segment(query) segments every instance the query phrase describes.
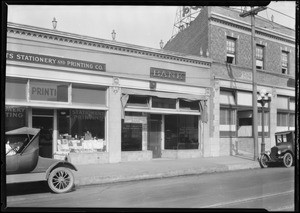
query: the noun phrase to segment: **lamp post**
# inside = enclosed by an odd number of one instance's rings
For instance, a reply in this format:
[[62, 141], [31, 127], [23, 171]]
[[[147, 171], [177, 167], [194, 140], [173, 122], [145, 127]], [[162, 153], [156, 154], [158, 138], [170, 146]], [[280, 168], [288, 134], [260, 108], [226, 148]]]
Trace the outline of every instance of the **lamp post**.
[[164, 42], [161, 40], [159, 44], [160, 44], [160, 48], [162, 49], [164, 45]]
[[116, 33], [114, 29], [111, 34], [112, 34], [112, 38], [114, 41], [116, 37]]
[[265, 104], [271, 102], [271, 100], [272, 94], [268, 92], [265, 92], [267, 91], [263, 89], [261, 90], [260, 90], [257, 102], [261, 104], [262, 108], [262, 136], [261, 149], [261, 153], [265, 152], [265, 148], [264, 133], [264, 108]]

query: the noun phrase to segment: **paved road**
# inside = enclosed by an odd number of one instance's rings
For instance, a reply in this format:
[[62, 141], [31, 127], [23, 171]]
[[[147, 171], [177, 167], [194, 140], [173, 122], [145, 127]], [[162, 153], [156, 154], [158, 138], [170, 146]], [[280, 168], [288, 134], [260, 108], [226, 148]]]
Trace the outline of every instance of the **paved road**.
[[[46, 183], [35, 183], [38, 188], [33, 189], [31, 185], [25, 184], [8, 186], [8, 191], [7, 203], [9, 207], [55, 207], [96, 208], [184, 208], [263, 208], [272, 211], [294, 211], [294, 167], [290, 168], [274, 167], [276, 168], [246, 170], [229, 172], [169, 178], [119, 183], [77, 187], [75, 191], [65, 194], [54, 194], [48, 191]], [[20, 189], [28, 187], [25, 191]]]

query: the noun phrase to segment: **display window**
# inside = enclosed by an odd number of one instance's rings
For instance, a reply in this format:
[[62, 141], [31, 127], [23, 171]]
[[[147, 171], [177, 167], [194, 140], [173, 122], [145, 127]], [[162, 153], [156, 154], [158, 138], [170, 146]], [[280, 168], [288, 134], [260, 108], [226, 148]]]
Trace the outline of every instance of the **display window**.
[[105, 111], [101, 110], [70, 109], [57, 110], [58, 120], [58, 126], [57, 149], [58, 153], [63, 152], [76, 152], [74, 153], [83, 152], [102, 152], [107, 150], [105, 136]]
[[24, 107], [16, 106], [12, 106], [6, 105], [5, 108], [5, 132], [26, 126], [28, 126], [28, 121], [27, 117], [28, 113], [28, 108]]
[[148, 117], [147, 113], [135, 112], [126, 112], [125, 117], [125, 118], [122, 122], [122, 133], [121, 150], [124, 151], [141, 151], [143, 146], [143, 143], [147, 143], [147, 117]]
[[198, 141], [198, 116], [190, 115], [165, 115], [165, 149], [198, 149], [199, 144]]

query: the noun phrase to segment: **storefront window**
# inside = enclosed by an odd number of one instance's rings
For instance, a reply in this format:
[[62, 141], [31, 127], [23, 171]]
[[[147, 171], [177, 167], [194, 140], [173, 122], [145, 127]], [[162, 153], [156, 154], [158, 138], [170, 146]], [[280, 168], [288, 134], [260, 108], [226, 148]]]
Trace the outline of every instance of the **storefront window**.
[[253, 111], [251, 110], [240, 110], [237, 112], [238, 120], [238, 136], [243, 137], [251, 137], [252, 135], [252, 117]]
[[186, 115], [165, 115], [165, 149], [198, 149], [198, 116]]
[[27, 81], [25, 80], [14, 80], [8, 79], [6, 82], [5, 95], [6, 101], [7, 99], [12, 100], [26, 100], [26, 91]]
[[234, 109], [222, 108], [220, 110], [220, 137], [235, 137], [236, 135], [236, 112]]
[[75, 103], [95, 104], [104, 105], [106, 104], [106, 90], [94, 87], [90, 87], [84, 86], [73, 85], [72, 90], [72, 102]]
[[106, 151], [105, 130], [105, 111], [99, 110], [68, 109], [58, 110], [58, 128], [59, 134], [57, 143], [58, 151], [67, 152], [89, 152]]
[[30, 100], [49, 101], [64, 102], [68, 102], [68, 84], [64, 83], [60, 83], [43, 81], [37, 81], [31, 80], [30, 83]]
[[122, 145], [121, 150], [124, 151], [138, 151], [142, 150], [142, 124], [140, 123], [122, 123]]
[[141, 151], [142, 149], [143, 144], [147, 143], [147, 115], [146, 113], [138, 112], [126, 112], [124, 122], [122, 122], [122, 133], [121, 150], [124, 151]]
[[12, 106], [5, 106], [5, 132], [26, 126], [28, 126], [27, 123], [27, 109], [26, 107]]

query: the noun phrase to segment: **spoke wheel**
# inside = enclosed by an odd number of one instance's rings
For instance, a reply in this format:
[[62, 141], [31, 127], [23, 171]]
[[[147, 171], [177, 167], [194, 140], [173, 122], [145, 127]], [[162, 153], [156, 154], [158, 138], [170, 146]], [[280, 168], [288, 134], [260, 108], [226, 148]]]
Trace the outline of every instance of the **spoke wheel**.
[[261, 156], [259, 160], [259, 163], [261, 168], [267, 168], [268, 167], [267, 163], [269, 160], [268, 156], [265, 154], [261, 155]]
[[287, 168], [292, 166], [293, 162], [293, 155], [292, 157], [291, 153], [287, 153], [284, 155], [283, 162], [284, 166], [287, 167]]
[[51, 172], [48, 179], [48, 184], [51, 190], [56, 193], [65, 193], [71, 190], [74, 184], [74, 176], [70, 169], [63, 167], [59, 167], [55, 169], [51, 171]]

